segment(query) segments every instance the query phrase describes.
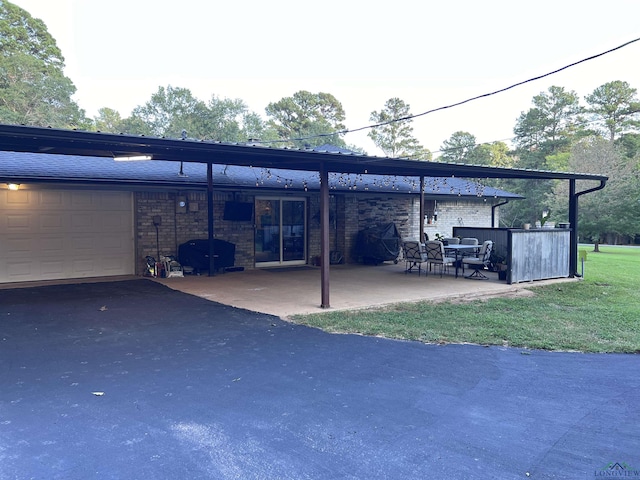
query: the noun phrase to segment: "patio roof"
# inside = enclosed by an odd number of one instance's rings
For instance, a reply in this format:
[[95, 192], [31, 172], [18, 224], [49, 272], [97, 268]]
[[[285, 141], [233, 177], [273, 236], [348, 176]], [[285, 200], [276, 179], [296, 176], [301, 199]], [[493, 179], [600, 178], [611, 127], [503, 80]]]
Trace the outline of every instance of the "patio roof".
[[[249, 167], [278, 168], [311, 172], [319, 172], [321, 216], [321, 255], [323, 259], [321, 267], [321, 307], [329, 308], [329, 172], [362, 175], [390, 175], [422, 178], [429, 177], [547, 179], [569, 180], [569, 222], [574, 227], [571, 231], [570, 271], [572, 276], [577, 275], [577, 248], [578, 198], [582, 195], [604, 188], [608, 178], [602, 175], [581, 173], [506, 168], [461, 164], [454, 164], [372, 156], [341, 151], [319, 151], [311, 149], [297, 149], [266, 147], [260, 144], [243, 144], [185, 139], [172, 139], [105, 133], [0, 124], [0, 150], [22, 152], [100, 157], [150, 156], [152, 160], [207, 164], [209, 255], [212, 268], [214, 255], [213, 244], [213, 164], [219, 164]], [[598, 186], [580, 192], [576, 191], [576, 180], [591, 180], [599, 182]]]
[[576, 179], [606, 181], [608, 177], [593, 174], [493, 167], [481, 165], [455, 164], [363, 155], [352, 152], [268, 147], [258, 143], [248, 144], [162, 138], [130, 135], [0, 124], [0, 149], [8, 151], [106, 157], [149, 155], [155, 160], [236, 165], [309, 171], [316, 172], [325, 169], [330, 172], [383, 175], [482, 178]]

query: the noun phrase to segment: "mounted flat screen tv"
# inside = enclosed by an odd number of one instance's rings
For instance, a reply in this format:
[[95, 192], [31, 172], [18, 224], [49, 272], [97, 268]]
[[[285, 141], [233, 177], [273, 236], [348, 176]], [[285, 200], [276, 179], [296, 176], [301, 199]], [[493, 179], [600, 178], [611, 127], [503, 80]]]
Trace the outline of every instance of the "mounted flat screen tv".
[[253, 203], [246, 202], [226, 201], [224, 207], [223, 220], [228, 221], [251, 221], [253, 213]]

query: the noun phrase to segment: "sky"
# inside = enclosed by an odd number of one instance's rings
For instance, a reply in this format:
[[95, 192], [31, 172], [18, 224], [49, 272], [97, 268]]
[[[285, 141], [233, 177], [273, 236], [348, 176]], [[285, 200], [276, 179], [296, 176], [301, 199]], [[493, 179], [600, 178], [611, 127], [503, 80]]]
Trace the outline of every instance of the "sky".
[[[619, 46], [640, 37], [640, 0], [470, 0], [444, 1], [422, 0], [325, 0], [321, 1], [259, 0], [11, 0], [15, 4], [44, 21], [65, 57], [65, 73], [78, 88], [74, 98], [91, 118], [103, 107], [115, 109], [125, 118], [134, 108], [147, 102], [160, 86], [186, 87], [198, 98], [207, 102], [212, 96], [243, 100], [251, 110], [266, 118], [265, 106], [302, 90], [330, 93], [344, 106], [347, 128], [356, 129], [370, 125], [371, 112], [383, 110], [386, 101], [396, 96], [409, 105], [411, 114], [418, 114], [492, 92], [546, 73]], [[479, 142], [510, 141], [518, 116], [532, 107], [532, 98], [554, 85], [577, 92], [581, 100], [602, 84], [621, 79], [640, 91], [640, 41], [617, 51], [505, 92], [415, 118], [412, 132], [422, 145], [435, 153], [456, 130], [472, 133]], [[347, 144], [360, 146], [369, 154], [382, 155], [363, 131], [346, 135]]]

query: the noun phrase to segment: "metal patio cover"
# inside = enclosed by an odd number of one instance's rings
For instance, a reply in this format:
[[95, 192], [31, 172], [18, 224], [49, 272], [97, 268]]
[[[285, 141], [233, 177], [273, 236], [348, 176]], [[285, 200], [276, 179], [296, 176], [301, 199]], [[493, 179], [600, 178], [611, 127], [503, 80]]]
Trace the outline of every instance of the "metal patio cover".
[[[278, 148], [268, 147], [258, 144], [246, 144], [163, 138], [0, 124], [0, 149], [9, 151], [105, 157], [148, 155], [154, 160], [206, 163], [208, 170], [208, 217], [210, 252], [210, 259], [214, 259], [213, 244], [213, 189], [212, 170], [213, 164], [223, 164], [320, 172], [321, 232], [321, 299], [320, 307], [329, 308], [329, 243], [329, 172], [357, 174], [392, 175], [414, 177], [443, 177], [486, 178], [557, 179], [569, 181], [569, 222], [574, 227], [571, 231], [570, 268], [571, 276], [577, 275], [577, 257], [578, 241], [577, 228], [579, 196], [604, 188], [607, 180], [606, 176], [578, 173], [506, 168], [461, 164], [454, 164], [372, 156], [352, 153], [318, 151], [310, 149]], [[591, 180], [599, 182], [598, 186], [577, 193], [576, 180]]]
[[311, 171], [319, 172], [324, 169], [329, 172], [361, 174], [392, 175], [417, 177], [424, 176], [482, 178], [574, 179], [606, 181], [607, 177], [591, 174], [494, 167], [462, 164], [453, 164], [328, 151], [324, 152], [306, 149], [268, 147], [258, 144], [247, 144], [162, 138], [130, 135], [0, 124], [0, 148], [7, 151], [66, 154], [105, 157], [148, 155], [154, 160], [223, 164]]

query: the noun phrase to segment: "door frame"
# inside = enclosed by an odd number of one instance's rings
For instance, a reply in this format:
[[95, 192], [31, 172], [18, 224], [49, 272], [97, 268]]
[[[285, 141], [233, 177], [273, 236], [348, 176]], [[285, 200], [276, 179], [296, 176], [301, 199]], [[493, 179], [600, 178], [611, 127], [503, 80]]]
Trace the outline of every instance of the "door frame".
[[[254, 210], [256, 217], [256, 221], [254, 231], [254, 266], [257, 268], [264, 268], [282, 266], [304, 265], [307, 263], [308, 251], [308, 198], [303, 196], [292, 196], [268, 195], [266, 196], [256, 196], [254, 199]], [[279, 260], [273, 261], [257, 261], [255, 253], [257, 244], [258, 221], [257, 216], [258, 215], [257, 202], [263, 200], [276, 200], [280, 209], [279, 238]], [[300, 201], [304, 203], [303, 212], [304, 217], [303, 222], [303, 258], [294, 260], [283, 260], [284, 251], [283, 244], [284, 239], [283, 230], [283, 216], [282, 214], [284, 201]]]

